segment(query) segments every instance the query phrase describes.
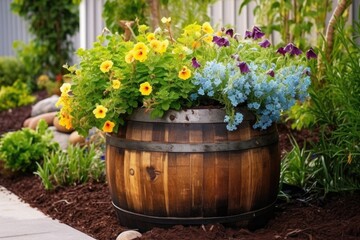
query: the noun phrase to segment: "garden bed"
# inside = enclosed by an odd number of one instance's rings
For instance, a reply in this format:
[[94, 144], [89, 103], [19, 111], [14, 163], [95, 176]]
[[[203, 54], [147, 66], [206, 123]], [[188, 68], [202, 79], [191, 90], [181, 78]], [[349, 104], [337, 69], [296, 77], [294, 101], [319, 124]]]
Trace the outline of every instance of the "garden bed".
[[[305, 196], [298, 195], [288, 203], [277, 201], [274, 217], [265, 228], [254, 231], [250, 231], [243, 229], [235, 229], [225, 228], [221, 225], [211, 225], [192, 227], [177, 226], [166, 230], [156, 228], [143, 234], [142, 239], [236, 239], [352, 239], [360, 239], [360, 193], [329, 195], [324, 200], [316, 199], [305, 201]], [[38, 177], [34, 175], [24, 175], [11, 178], [0, 177], [0, 184], [16, 194], [30, 205], [39, 209], [46, 214], [67, 224], [97, 239], [115, 239], [118, 234], [126, 229], [118, 224], [114, 209], [111, 203], [110, 194], [106, 183], [88, 183], [83, 185], [60, 188], [50, 192], [44, 190]], [[0, 134], [9, 131], [20, 129], [24, 120], [30, 115], [31, 107], [27, 106], [12, 110], [0, 112]], [[289, 130], [284, 126], [280, 126], [280, 146], [283, 151], [289, 150], [290, 146], [287, 137]], [[312, 136], [308, 133], [295, 133], [295, 137], [302, 141]]]

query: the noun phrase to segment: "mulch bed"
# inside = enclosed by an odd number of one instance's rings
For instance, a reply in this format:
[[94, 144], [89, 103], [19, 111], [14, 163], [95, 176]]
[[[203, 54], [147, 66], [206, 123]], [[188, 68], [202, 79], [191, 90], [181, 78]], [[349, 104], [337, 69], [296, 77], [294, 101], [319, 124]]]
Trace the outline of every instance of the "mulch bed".
[[[178, 226], [168, 229], [155, 228], [150, 231], [143, 233], [142, 239], [169, 239], [173, 240], [184, 239], [251, 239], [255, 240], [266, 239], [288, 239], [331, 240], [338, 239], [351, 240], [360, 239], [360, 192], [329, 195], [324, 199], [314, 199], [310, 202], [301, 201], [301, 195], [297, 198], [293, 198], [289, 203], [278, 201], [275, 208], [274, 216], [265, 227], [254, 231], [240, 228], [226, 228], [220, 224], [188, 227]], [[30, 205], [39, 209], [46, 214], [63, 222], [99, 240], [115, 240], [117, 235], [127, 229], [118, 224], [114, 208], [111, 203], [110, 194], [106, 183], [88, 183], [83, 185], [60, 188], [50, 192], [44, 190], [38, 177], [34, 175], [25, 175], [8, 178], [0, 175], [0, 184], [16, 194]], [[30, 116], [31, 106], [27, 106], [7, 111], [0, 112], [0, 134], [20, 129], [24, 120]], [[291, 148], [287, 135], [292, 132], [285, 126], [280, 126], [280, 145], [284, 153]], [[295, 133], [296, 138], [302, 142], [314, 137], [308, 132], [303, 133]], [[45, 96], [38, 94], [38, 100]]]

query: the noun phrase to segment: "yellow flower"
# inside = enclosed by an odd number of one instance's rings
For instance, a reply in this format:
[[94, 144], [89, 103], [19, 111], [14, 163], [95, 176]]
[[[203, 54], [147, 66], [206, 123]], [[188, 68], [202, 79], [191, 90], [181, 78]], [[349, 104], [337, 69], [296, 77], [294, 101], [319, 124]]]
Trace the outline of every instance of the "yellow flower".
[[154, 39], [150, 41], [150, 47], [156, 52], [160, 52], [162, 43], [158, 40]]
[[116, 124], [108, 120], [104, 123], [102, 130], [105, 132], [111, 133], [112, 132], [115, 125]]
[[167, 40], [165, 40], [161, 42], [161, 45], [159, 53], [163, 53], [166, 52], [167, 48], [169, 44], [169, 41]]
[[59, 123], [60, 125], [65, 127], [66, 129], [70, 129], [72, 128], [71, 117], [68, 113], [61, 111], [61, 112], [59, 116]]
[[192, 48], [195, 49], [199, 48], [201, 45], [202, 44], [198, 41], [194, 41], [192, 44]]
[[208, 34], [212, 34], [214, 31], [209, 22], [204, 22], [206, 23], [203, 23], [202, 27], [202, 31], [203, 31]]
[[131, 51], [127, 53], [125, 57], [125, 59], [126, 63], [130, 64], [131, 63], [134, 61], [133, 51]]
[[106, 115], [106, 111], [107, 113], [108, 109], [101, 105], [99, 105], [93, 110], [93, 114], [94, 114], [96, 118], [104, 118]]
[[119, 89], [121, 85], [120, 81], [118, 80], [112, 80], [112, 87], [115, 89]]
[[61, 106], [66, 107], [70, 105], [70, 98], [68, 94], [66, 93], [62, 93], [55, 105], [57, 107]]
[[134, 51], [139, 50], [141, 50], [147, 53], [149, 50], [147, 46], [144, 44], [146, 43], [140, 42], [136, 44], [135, 45], [133, 49]]
[[148, 42], [150, 42], [155, 39], [156, 39], [156, 38], [154, 33], [149, 33], [149, 35], [148, 33], [146, 37]]
[[111, 60], [107, 60], [103, 62], [102, 62], [100, 66], [100, 69], [103, 73], [108, 72], [109, 72], [109, 71], [112, 67], [113, 66], [113, 62]]
[[49, 81], [50, 80], [48, 76], [44, 74], [42, 75], [40, 75], [37, 80], [37, 83], [39, 87], [45, 87], [46, 85]]
[[207, 37], [206, 35], [203, 39], [203, 41], [207, 42], [208, 43], [212, 43], [213, 39], [213, 36], [209, 35]]
[[182, 66], [184, 67], [180, 70], [182, 71], [179, 71], [178, 77], [181, 79], [186, 80], [191, 77], [191, 70], [189, 69], [185, 66]]
[[140, 61], [140, 62], [144, 62], [147, 58], [147, 52], [141, 49], [137, 49], [139, 50], [134, 50], [133, 55], [134, 59]]
[[69, 83], [63, 83], [61, 87], [60, 88], [61, 93], [66, 93], [67, 94], [71, 89], [71, 84]]
[[139, 91], [140, 91], [142, 95], [146, 95], [146, 96], [151, 94], [152, 90], [152, 87], [149, 82], [145, 82], [141, 84], [140, 85]]
[[171, 21], [171, 17], [165, 18], [167, 17], [163, 17], [161, 20], [162, 23], [167, 24], [165, 23], [170, 23]]
[[142, 42], [138, 42], [140, 43], [135, 44], [134, 49], [133, 47], [132, 54], [134, 59], [140, 61], [140, 62], [144, 62], [147, 58], [147, 53], [149, 52], [149, 48]]
[[198, 34], [201, 30], [201, 25], [195, 24], [191, 24], [187, 26], [184, 29], [185, 35], [198, 35], [197, 32]]

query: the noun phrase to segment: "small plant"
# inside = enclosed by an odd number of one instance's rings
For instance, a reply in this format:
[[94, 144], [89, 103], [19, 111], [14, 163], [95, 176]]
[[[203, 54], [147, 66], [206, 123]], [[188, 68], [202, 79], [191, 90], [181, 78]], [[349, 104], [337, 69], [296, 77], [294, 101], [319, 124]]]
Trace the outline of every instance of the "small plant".
[[20, 171], [23, 172], [33, 172], [37, 167], [36, 163], [41, 163], [46, 155], [55, 150], [59, 148], [58, 143], [52, 142], [53, 134], [51, 130], [47, 128], [47, 123], [42, 119], [35, 130], [24, 128], [18, 131], [5, 133], [0, 140], [0, 159], [5, 163], [4, 167], [14, 172]]
[[102, 152], [96, 150], [95, 146], [93, 144], [83, 147], [70, 145], [67, 149], [67, 151], [59, 150], [46, 156], [42, 164], [37, 163], [39, 169], [34, 173], [40, 177], [45, 189], [50, 190], [58, 186], [64, 186], [80, 184], [90, 181], [103, 181], [104, 177], [105, 164], [101, 157]]
[[307, 190], [312, 186], [316, 176], [317, 172], [322, 170], [316, 167], [316, 163], [320, 160], [318, 158], [314, 157], [312, 152], [306, 149], [305, 145], [302, 149], [293, 137], [290, 140], [293, 147], [292, 150], [287, 153], [284, 157], [281, 163], [281, 183], [285, 183], [291, 185]]
[[30, 104], [34, 102], [36, 99], [34, 96], [30, 95], [29, 90], [26, 84], [18, 81], [16, 81], [13, 86], [2, 86], [0, 89], [0, 111], [1, 111]]

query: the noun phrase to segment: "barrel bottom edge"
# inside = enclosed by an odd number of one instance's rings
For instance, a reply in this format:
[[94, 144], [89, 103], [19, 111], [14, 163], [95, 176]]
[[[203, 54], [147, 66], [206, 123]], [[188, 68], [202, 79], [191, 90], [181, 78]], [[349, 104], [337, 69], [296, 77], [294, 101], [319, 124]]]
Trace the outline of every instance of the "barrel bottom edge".
[[162, 228], [169, 228], [176, 225], [185, 225], [183, 226], [196, 225], [216, 224], [218, 223], [222, 224], [227, 227], [235, 227], [248, 228], [249, 230], [253, 230], [264, 227], [267, 223], [273, 216], [273, 212], [275, 204], [275, 201], [265, 207], [260, 209], [239, 214], [226, 216], [212, 217], [161, 217], [142, 214], [137, 213], [126, 210], [119, 207], [112, 203], [115, 209], [118, 220], [121, 225], [132, 229], [136, 229], [142, 232], [148, 231], [155, 227]]

